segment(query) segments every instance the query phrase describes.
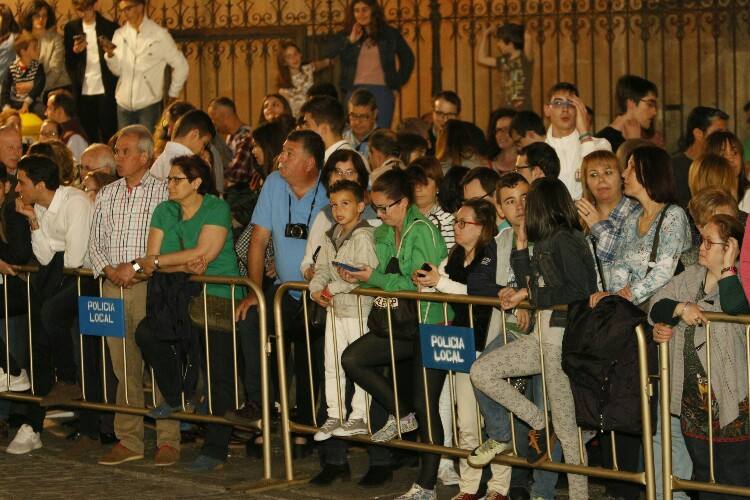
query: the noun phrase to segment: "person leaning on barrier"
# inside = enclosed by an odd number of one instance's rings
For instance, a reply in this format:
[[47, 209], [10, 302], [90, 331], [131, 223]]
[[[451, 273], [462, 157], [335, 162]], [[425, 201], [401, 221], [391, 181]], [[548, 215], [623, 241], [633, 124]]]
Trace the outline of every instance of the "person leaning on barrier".
[[[8, 317], [24, 314], [27, 309], [25, 283], [17, 275], [12, 265], [23, 265], [28, 263], [32, 256], [30, 228], [26, 218], [16, 211], [15, 197], [11, 196], [11, 185], [6, 168], [0, 164], [0, 271], [3, 281], [2, 287], [7, 287], [7, 293], [0, 296], [8, 299], [7, 307]], [[30, 386], [28, 375], [25, 369], [19, 366], [11, 351], [10, 360], [10, 367], [6, 366], [6, 345], [4, 339], [0, 337], [0, 390], [21, 391], [29, 390]], [[5, 318], [5, 308], [0, 303], [0, 316]], [[9, 382], [7, 376], [8, 372], [10, 376]]]
[[[165, 400], [161, 405], [149, 411], [149, 416], [156, 419], [169, 418], [172, 413], [183, 409], [182, 396], [190, 403], [195, 403], [195, 389], [201, 357], [201, 342], [209, 342], [211, 377], [208, 381], [211, 392], [211, 413], [222, 416], [232, 406], [232, 335], [209, 323], [208, 339], [204, 339], [203, 330], [191, 325], [187, 309], [192, 290], [201, 288], [197, 285], [188, 283], [189, 274], [204, 274], [208, 276], [239, 276], [231, 229], [231, 216], [228, 204], [216, 196], [209, 166], [196, 155], [175, 157], [168, 177], [169, 200], [158, 205], [153, 213], [145, 256], [136, 260], [149, 277], [146, 316], [136, 330], [136, 339], [145, 360], [152, 368]], [[194, 472], [214, 470], [223, 464], [227, 456], [231, 427], [210, 423], [201, 453], [188, 470]], [[206, 288], [208, 311], [212, 315], [232, 299], [229, 285], [208, 284]], [[244, 290], [237, 288], [234, 297], [242, 298]]]
[[[276, 284], [265, 291], [269, 331], [273, 331], [273, 299], [276, 288], [282, 283], [302, 280], [300, 268], [312, 221], [327, 203], [325, 188], [320, 185], [320, 172], [322, 168], [325, 146], [320, 136], [312, 131], [298, 130], [289, 134], [279, 158], [277, 171], [270, 174], [263, 185], [251, 222], [254, 226], [248, 252], [248, 278], [259, 285], [264, 281], [264, 257], [269, 241], [273, 240], [274, 248], [284, 250], [275, 254]], [[245, 363], [246, 402], [244, 407], [236, 411], [228, 411], [224, 416], [234, 424], [257, 426], [261, 415], [261, 386], [259, 336], [258, 298], [252, 292], [237, 305], [238, 333]], [[307, 346], [301, 301], [299, 292], [290, 292], [284, 296], [281, 305], [284, 318], [288, 320], [284, 325], [286, 338], [295, 344], [295, 352], [306, 352]], [[303, 382], [309, 378], [306, 356], [296, 356], [295, 361], [295, 376], [298, 383], [296, 392], [298, 419], [307, 424], [312, 424], [313, 405], [309, 385]], [[323, 338], [311, 338], [314, 369], [314, 386], [318, 386], [322, 377]], [[296, 448], [303, 454], [310, 451], [305, 437], [297, 436], [295, 440]]]
[[[579, 456], [578, 437], [572, 394], [569, 381], [561, 366], [561, 347], [565, 321], [565, 313], [549, 311], [550, 306], [569, 303], [586, 298], [598, 288], [594, 260], [580, 228], [575, 207], [565, 185], [559, 179], [542, 179], [534, 182], [527, 196], [525, 218], [516, 235], [516, 247], [511, 254], [511, 265], [517, 280], [528, 287], [506, 288], [499, 293], [501, 308], [508, 310], [516, 307], [527, 298], [536, 309], [541, 309], [539, 331], [508, 344], [480, 358], [473, 364], [470, 374], [473, 386], [502, 405], [530, 426], [528, 461], [533, 464], [543, 461], [559, 437], [567, 464], [586, 463], [586, 455]], [[546, 429], [547, 417], [544, 411], [525, 397], [513, 386], [505, 381], [506, 377], [540, 374], [543, 368], [551, 411], [553, 428]], [[584, 500], [588, 498], [587, 477], [568, 473], [570, 498]], [[528, 245], [534, 243], [533, 257], [529, 254]], [[542, 348], [544, 367], [540, 362]], [[543, 335], [541, 344], [537, 335]]]
[[[425, 369], [427, 395], [422, 389], [423, 372], [420, 345], [417, 339], [417, 318], [404, 318], [404, 327], [394, 330], [393, 346], [389, 344], [389, 331], [373, 331], [371, 323], [377, 307], [384, 311], [383, 303], [392, 300], [380, 298], [380, 307], [376, 298], [368, 322], [371, 331], [348, 346], [342, 355], [342, 364], [348, 376], [390, 412], [386, 425], [371, 436], [372, 442], [385, 442], [419, 428], [422, 442], [443, 443], [443, 432], [437, 404], [446, 373], [440, 370]], [[340, 274], [347, 281], [380, 288], [387, 291], [416, 290], [410, 276], [426, 263], [437, 265], [447, 256], [446, 246], [436, 227], [413, 205], [414, 191], [404, 170], [395, 169], [383, 173], [372, 185], [371, 202], [384, 224], [375, 230], [377, 269], [362, 265], [362, 270], [356, 272], [341, 270]], [[435, 498], [435, 486], [440, 458], [440, 454], [422, 453], [420, 472], [411, 489], [399, 498]], [[403, 390], [398, 391], [399, 401], [395, 398], [391, 380], [383, 376], [381, 368], [390, 364], [392, 351], [396, 361], [412, 360], [412, 378], [415, 382], [414, 400], [407, 401]], [[436, 324], [452, 319], [452, 309], [448, 309], [448, 317], [444, 318], [442, 305], [421, 300], [416, 312], [423, 323]], [[427, 397], [432, 403], [428, 409], [426, 404]], [[431, 426], [432, 436], [428, 430]]]
[[[495, 205], [482, 199], [465, 201], [456, 214], [454, 225], [456, 244], [438, 267], [430, 265], [430, 271], [418, 269], [412, 277], [418, 287], [443, 293], [466, 295], [468, 280], [484, 270], [484, 261], [495, 261], [496, 247], [494, 237], [497, 233]], [[455, 401], [457, 408], [458, 443], [461, 448], [472, 449], [479, 445], [479, 434], [481, 430], [477, 428], [476, 401], [468, 374], [456, 372], [455, 387]], [[492, 308], [485, 306], [473, 306], [471, 319], [469, 306], [464, 304], [452, 304], [455, 314], [452, 326], [473, 327], [476, 351], [483, 351], [488, 337], [488, 325]], [[482, 472], [468, 466], [465, 460], [461, 460], [461, 477], [459, 483], [460, 495], [475, 495], [479, 489]], [[508, 483], [502, 484], [503, 479], [509, 479], [510, 468], [497, 466], [492, 470], [499, 475], [493, 476], [488, 487], [487, 497], [493, 500], [504, 498], [508, 491]], [[479, 279], [495, 284], [495, 271], [494, 266], [489, 274], [485, 272]], [[448, 390], [449, 408], [454, 405]], [[453, 411], [448, 410], [448, 420], [452, 418]]]
[[63, 268], [78, 268], [88, 264], [87, 252], [92, 210], [92, 203], [84, 193], [76, 188], [61, 186], [57, 165], [51, 159], [38, 155], [29, 155], [19, 160], [16, 206], [16, 210], [27, 218], [31, 231], [32, 250], [40, 265], [39, 271], [31, 278], [32, 300], [42, 306], [32, 308], [32, 321], [36, 326], [31, 334], [35, 387], [35, 394], [43, 397], [39, 405], [29, 405], [28, 422], [22, 425], [7, 451], [14, 454], [23, 454], [42, 447], [40, 436], [43, 426], [45, 407], [68, 402], [81, 398], [82, 392], [77, 379], [72, 330], [77, 311], [77, 281], [74, 276], [63, 276]]
[[[116, 170], [121, 178], [100, 191], [95, 203], [89, 247], [93, 271], [96, 276], [103, 275], [106, 279], [103, 284], [103, 297], [124, 298], [125, 308], [125, 339], [109, 337], [107, 341], [114, 371], [118, 382], [116, 404], [143, 408], [144, 403], [142, 355], [135, 342], [135, 329], [145, 315], [147, 286], [142, 274], [136, 271], [135, 259], [145, 255], [150, 219], [157, 205], [167, 199], [167, 181], [154, 178], [148, 171], [153, 159], [153, 140], [149, 130], [139, 124], [123, 128], [119, 133], [115, 148]], [[115, 433], [119, 441], [98, 463], [102, 465], [115, 465], [143, 458], [143, 416], [116, 413], [115, 418]], [[179, 459], [179, 421], [159, 420], [156, 424], [157, 444], [158, 450], [154, 458], [157, 465], [171, 465]], [[162, 397], [156, 386], [157, 405]]]
[[[670, 342], [670, 410], [673, 415], [678, 415], [687, 448], [693, 463], [693, 474], [696, 481], [710, 482], [709, 446], [713, 447], [713, 470], [716, 482], [723, 485], [750, 486], [750, 438], [748, 408], [747, 364], [744, 325], [721, 322], [711, 322], [711, 387], [708, 386], [707, 321], [704, 312], [725, 312], [731, 314], [749, 314], [750, 308], [741, 286], [736, 267], [743, 227], [735, 218], [722, 214], [712, 216], [701, 229], [701, 244], [698, 264], [690, 266], [655, 293], [650, 303], [650, 322], [654, 325], [653, 336], [656, 343]], [[708, 441], [708, 416], [707, 401], [711, 401], [713, 412], [713, 443]], [[701, 492], [699, 499], [731, 498], [727, 496]]]

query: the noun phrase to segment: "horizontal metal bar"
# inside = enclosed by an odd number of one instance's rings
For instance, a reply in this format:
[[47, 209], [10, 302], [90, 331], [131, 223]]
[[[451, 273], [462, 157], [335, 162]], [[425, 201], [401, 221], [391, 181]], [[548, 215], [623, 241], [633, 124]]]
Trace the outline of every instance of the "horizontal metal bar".
[[750, 487], [732, 486], [730, 485], [716, 484], [705, 482], [681, 479], [673, 476], [672, 482], [673, 486], [673, 490], [681, 490], [700, 491], [721, 494], [734, 495], [750, 497]]

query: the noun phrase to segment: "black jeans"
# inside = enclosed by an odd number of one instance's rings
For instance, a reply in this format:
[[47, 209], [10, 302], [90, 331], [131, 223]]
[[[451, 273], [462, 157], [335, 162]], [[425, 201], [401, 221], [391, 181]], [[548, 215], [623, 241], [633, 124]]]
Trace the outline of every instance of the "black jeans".
[[[3, 287], [7, 286], [8, 305], [7, 303], [8, 317], [12, 317], [20, 315], [25, 315], [27, 310], [27, 295], [25, 283], [20, 278], [13, 276], [4, 276], [5, 280], [4, 284], [0, 286], [0, 318], [5, 319], [4, 291]], [[13, 349], [8, 349], [2, 336], [0, 336], [0, 367], [4, 370], [15, 376], [20, 374], [21, 367], [13, 355]], [[9, 354], [10, 363], [10, 367], [6, 366], [6, 354]], [[6, 330], [6, 337], [10, 339], [9, 334]], [[0, 379], [0, 385], [5, 383]]]
[[[394, 356], [397, 362], [412, 358], [412, 379], [414, 383], [413, 398], [407, 399], [402, 391], [399, 391], [399, 408], [401, 417], [412, 411], [416, 412], [422, 442], [443, 445], [443, 430], [438, 408], [438, 403], [446, 375], [444, 371], [422, 368], [421, 351], [418, 340], [406, 340], [394, 339]], [[344, 350], [341, 362], [347, 376], [382, 404], [389, 413], [396, 415], [395, 402], [391, 379], [385, 377], [379, 367], [390, 365], [391, 358], [388, 338], [379, 337], [373, 333], [367, 333]], [[434, 489], [437, 477], [440, 455], [429, 453], [422, 453], [420, 471], [415, 482], [422, 487], [430, 490]], [[428, 411], [431, 425], [431, 436], [428, 427]], [[427, 395], [423, 389], [423, 381], [426, 381]], [[429, 408], [425, 397], [429, 397]]]
[[81, 95], [78, 99], [78, 111], [82, 128], [84, 129], [91, 143], [102, 143], [106, 144], [109, 140], [117, 131], [117, 109], [115, 99], [113, 95], [102, 94], [93, 96]]
[[[750, 440], [736, 442], [714, 443], [714, 454], [715, 478], [717, 483], [745, 487], [750, 486]], [[685, 436], [685, 442], [693, 463], [693, 474], [696, 481], [709, 481], [709, 458], [708, 441], [692, 438]], [[698, 496], [699, 500], [738, 500], [748, 498], [739, 496], [700, 492]]]
[[[639, 472], [643, 470], [642, 461], [642, 436], [615, 432], [615, 441], [617, 452], [617, 458], [619, 469], [623, 471], [635, 472]], [[604, 482], [607, 494], [613, 497], [623, 498], [625, 500], [637, 500], [645, 487], [639, 485], [627, 482], [612, 480], [605, 480]], [[603, 467], [608, 468], [612, 468], [613, 464], [612, 459], [612, 447], [610, 433], [605, 433], [600, 440]]]

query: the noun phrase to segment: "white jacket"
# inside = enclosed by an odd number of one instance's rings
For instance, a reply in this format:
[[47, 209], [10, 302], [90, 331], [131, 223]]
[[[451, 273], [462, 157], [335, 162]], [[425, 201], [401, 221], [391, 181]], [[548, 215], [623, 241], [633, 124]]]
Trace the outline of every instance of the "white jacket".
[[138, 32], [130, 24], [126, 24], [115, 31], [112, 42], [116, 45], [113, 57], [104, 57], [111, 72], [119, 77], [115, 94], [117, 105], [129, 111], [136, 111], [163, 100], [164, 74], [165, 66], [168, 65], [173, 69], [171, 83], [168, 93], [170, 97], [178, 97], [188, 77], [188, 62], [167, 30], [163, 28], [145, 16]]
[[602, 138], [597, 138], [581, 143], [579, 139], [579, 132], [575, 131], [566, 137], [560, 138], [553, 137], [550, 127], [548, 131], [545, 142], [554, 148], [560, 161], [560, 170], [559, 179], [565, 184], [569, 191], [572, 198], [577, 201], [582, 195], [582, 185], [579, 176], [582, 163], [584, 157], [593, 151], [602, 150], [612, 151], [611, 146], [607, 140]]

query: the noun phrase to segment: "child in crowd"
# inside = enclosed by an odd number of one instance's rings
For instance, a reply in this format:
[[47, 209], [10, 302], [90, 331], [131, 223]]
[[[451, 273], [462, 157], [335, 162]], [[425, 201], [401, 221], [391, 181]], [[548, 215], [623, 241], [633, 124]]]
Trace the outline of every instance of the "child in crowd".
[[44, 69], [39, 61], [40, 53], [39, 41], [30, 34], [25, 33], [18, 36], [13, 44], [17, 55], [16, 60], [10, 65], [2, 85], [2, 94], [0, 98], [0, 107], [16, 109], [23, 113], [33, 112], [41, 117], [44, 117], [44, 107], [40, 100], [46, 81]]
[[[343, 419], [346, 411], [345, 398], [346, 377], [341, 367], [340, 356], [346, 347], [366, 332], [365, 319], [369, 314], [373, 298], [363, 296], [360, 301], [356, 295], [348, 293], [358, 285], [344, 281], [338, 273], [342, 265], [359, 268], [363, 265], [376, 267], [378, 262], [375, 252], [374, 229], [362, 216], [365, 209], [365, 190], [359, 183], [343, 179], [329, 188], [331, 210], [336, 223], [326, 234], [309, 288], [313, 300], [328, 310], [325, 333], [325, 386], [328, 418], [314, 436], [315, 441], [322, 441], [334, 436], [349, 436], [369, 433], [366, 422], [367, 412], [364, 391], [356, 384], [348, 420]], [[358, 310], [361, 301], [363, 323]]]
[[277, 55], [279, 93], [287, 99], [291, 107], [293, 115], [296, 117], [307, 98], [307, 93], [314, 83], [314, 73], [331, 65], [332, 61], [328, 58], [302, 65], [302, 52], [296, 44], [290, 41], [281, 41]]
[[[509, 23], [497, 27], [489, 26], [483, 31], [477, 50], [477, 60], [479, 64], [492, 68], [499, 68], [501, 72], [501, 86], [503, 90], [501, 101], [503, 106], [518, 110], [524, 110], [531, 109], [531, 98], [530, 94], [533, 63], [530, 43], [526, 43], [525, 30], [523, 25]], [[488, 55], [486, 47], [489, 34], [494, 30], [500, 55], [496, 58]]]
[[[542, 309], [538, 334], [523, 337], [481, 357], [472, 365], [470, 376], [474, 387], [512, 412], [531, 427], [530, 442], [536, 444], [534, 451], [530, 450], [529, 463], [536, 463], [546, 458], [548, 449], [559, 437], [567, 464], [585, 463], [587, 457], [579, 457], [578, 437], [573, 398], [569, 381], [561, 366], [561, 347], [566, 313], [549, 311], [548, 307], [586, 299], [598, 289], [594, 260], [579, 224], [575, 206], [565, 186], [560, 180], [545, 178], [534, 182], [527, 196], [524, 223], [515, 234], [517, 247], [512, 250], [510, 260], [514, 275], [519, 284], [518, 288], [507, 287], [499, 293], [502, 309], [513, 309], [527, 298], [535, 308]], [[543, 350], [547, 390], [554, 428], [545, 429], [547, 422], [546, 413], [504, 380], [508, 377], [533, 375], [541, 372], [540, 346]], [[568, 473], [569, 494], [572, 499], [586, 500], [588, 496], [587, 477]], [[528, 246], [534, 243], [534, 256], [530, 256]]]

